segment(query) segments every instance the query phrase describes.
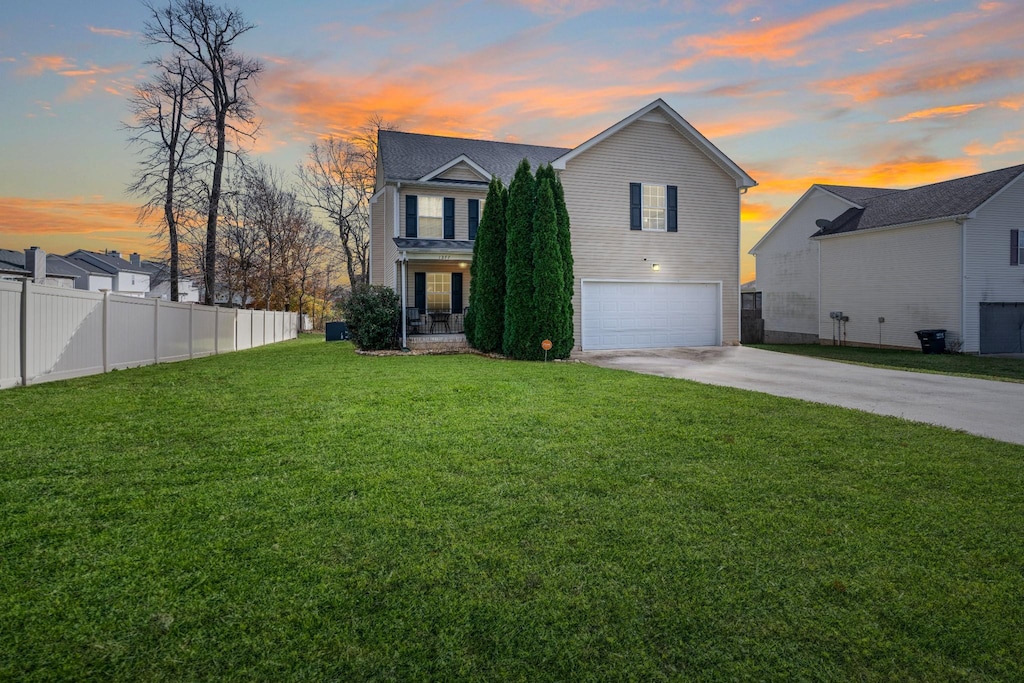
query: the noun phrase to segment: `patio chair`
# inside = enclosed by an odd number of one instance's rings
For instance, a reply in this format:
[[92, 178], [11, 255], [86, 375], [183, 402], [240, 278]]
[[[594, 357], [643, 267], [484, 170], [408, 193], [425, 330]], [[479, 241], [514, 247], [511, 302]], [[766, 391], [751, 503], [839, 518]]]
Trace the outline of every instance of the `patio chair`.
[[421, 334], [428, 322], [422, 317], [418, 308], [416, 307], [408, 307], [406, 310], [406, 317], [408, 332], [410, 334]]

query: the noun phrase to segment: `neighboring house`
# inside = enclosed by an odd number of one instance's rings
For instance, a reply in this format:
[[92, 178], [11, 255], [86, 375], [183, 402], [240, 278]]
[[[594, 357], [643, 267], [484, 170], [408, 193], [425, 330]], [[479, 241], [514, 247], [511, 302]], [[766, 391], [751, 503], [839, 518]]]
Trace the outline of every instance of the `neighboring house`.
[[94, 287], [104, 276], [109, 277], [113, 292], [123, 295], [144, 297], [150, 289], [150, 275], [142, 267], [140, 254], [133, 253], [128, 260], [123, 259], [120, 253], [111, 250], [101, 253], [84, 250], [77, 250], [65, 256], [68, 260], [91, 273], [102, 276], [90, 283], [89, 289], [95, 291], [104, 287]]
[[[150, 276], [150, 290], [146, 294], [146, 298], [157, 298], [170, 302], [171, 286], [170, 288], [169, 265], [163, 262], [143, 260], [140, 265]], [[179, 302], [191, 302], [196, 303], [200, 302], [200, 291], [193, 278], [179, 274], [178, 283]]]
[[0, 249], [0, 279], [13, 280], [31, 280], [36, 283], [54, 287], [75, 288], [78, 278], [83, 275], [83, 271], [59, 256], [47, 254], [37, 247], [32, 247], [22, 252]]
[[526, 157], [535, 171], [539, 165], [552, 163], [563, 184], [570, 218], [575, 280], [574, 307], [574, 337], [578, 350], [730, 344], [739, 341], [739, 196], [757, 183], [665, 103], [659, 99], [575, 148], [558, 148], [386, 131], [380, 131], [376, 191], [371, 201], [370, 282], [392, 286], [402, 297], [403, 319], [410, 308], [422, 313], [445, 310], [460, 317], [469, 301], [469, 265], [490, 178], [498, 176], [508, 185], [519, 162]]
[[[762, 293], [766, 343], [832, 343], [833, 337], [852, 345], [919, 348], [916, 329], [947, 329], [947, 344], [971, 353], [1023, 352], [1024, 344], [1024, 226], [1024, 165], [904, 190], [814, 184], [751, 250], [757, 259], [757, 286]], [[849, 321], [838, 323], [830, 315], [839, 313]]]

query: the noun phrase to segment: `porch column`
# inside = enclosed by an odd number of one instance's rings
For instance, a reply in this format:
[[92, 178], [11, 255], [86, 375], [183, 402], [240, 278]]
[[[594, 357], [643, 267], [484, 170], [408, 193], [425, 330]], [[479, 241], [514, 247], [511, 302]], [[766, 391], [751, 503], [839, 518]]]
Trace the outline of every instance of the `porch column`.
[[407, 255], [403, 252], [401, 260], [401, 304], [402, 344], [402, 348], [408, 348], [407, 343]]

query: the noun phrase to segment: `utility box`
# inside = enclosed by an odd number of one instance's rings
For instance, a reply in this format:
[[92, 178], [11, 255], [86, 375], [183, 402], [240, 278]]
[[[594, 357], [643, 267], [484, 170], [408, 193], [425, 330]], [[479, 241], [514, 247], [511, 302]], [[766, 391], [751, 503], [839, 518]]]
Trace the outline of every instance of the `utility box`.
[[326, 324], [326, 342], [346, 340], [350, 338], [346, 322], [330, 322]]
[[928, 329], [915, 331], [921, 343], [923, 354], [940, 354], [945, 353], [945, 329]]

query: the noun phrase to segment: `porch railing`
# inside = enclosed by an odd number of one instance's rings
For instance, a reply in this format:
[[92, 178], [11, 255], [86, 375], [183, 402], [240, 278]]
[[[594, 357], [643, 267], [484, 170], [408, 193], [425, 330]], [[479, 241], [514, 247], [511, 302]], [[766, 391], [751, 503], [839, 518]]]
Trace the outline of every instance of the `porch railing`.
[[410, 311], [407, 315], [407, 332], [411, 335], [464, 334], [465, 313], [429, 312], [416, 315]]

